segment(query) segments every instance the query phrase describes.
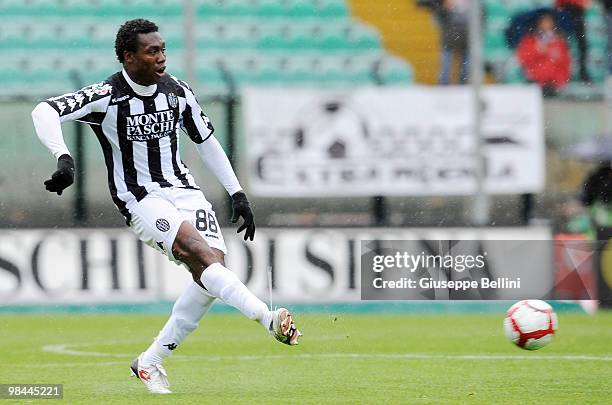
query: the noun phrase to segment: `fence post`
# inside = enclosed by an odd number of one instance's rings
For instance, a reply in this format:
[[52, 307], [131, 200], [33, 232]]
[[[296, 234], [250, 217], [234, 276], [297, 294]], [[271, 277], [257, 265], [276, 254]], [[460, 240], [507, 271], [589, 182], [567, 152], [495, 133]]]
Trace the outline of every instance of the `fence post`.
[[[79, 122], [75, 122], [75, 194], [73, 216], [74, 221], [76, 225], [84, 225], [88, 216], [88, 206], [85, 194], [85, 171], [86, 161], [83, 128], [84, 124]], [[82, 88], [83, 84], [79, 72], [75, 70], [70, 72], [70, 77], [76, 89]]]

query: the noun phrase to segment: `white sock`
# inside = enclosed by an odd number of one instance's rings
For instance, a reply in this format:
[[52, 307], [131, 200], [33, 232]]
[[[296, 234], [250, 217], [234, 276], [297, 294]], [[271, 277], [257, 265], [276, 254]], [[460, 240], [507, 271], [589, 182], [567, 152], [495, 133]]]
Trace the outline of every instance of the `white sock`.
[[219, 298], [227, 304], [237, 309], [249, 319], [258, 321], [268, 330], [272, 317], [272, 312], [268, 310], [267, 305], [254, 295], [238, 278], [235, 274], [219, 263], [215, 263], [203, 270], [200, 281], [212, 295]]
[[142, 364], [149, 365], [162, 363], [164, 358], [168, 357], [172, 352], [198, 325], [199, 321], [211, 307], [215, 299], [204, 291], [198, 284], [192, 282], [179, 297], [173, 306], [172, 313], [170, 317], [151, 345], [144, 353], [141, 359]]

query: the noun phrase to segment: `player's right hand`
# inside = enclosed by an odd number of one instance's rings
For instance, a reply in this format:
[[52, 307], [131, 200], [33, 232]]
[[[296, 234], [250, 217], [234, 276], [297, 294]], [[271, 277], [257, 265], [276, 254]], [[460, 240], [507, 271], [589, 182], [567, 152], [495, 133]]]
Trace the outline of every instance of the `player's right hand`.
[[57, 169], [52, 175], [50, 179], [46, 180], [44, 183], [46, 190], [57, 193], [58, 195], [62, 195], [62, 191], [74, 183], [74, 170], [75, 172], [74, 162], [71, 156], [65, 153], [58, 158]]

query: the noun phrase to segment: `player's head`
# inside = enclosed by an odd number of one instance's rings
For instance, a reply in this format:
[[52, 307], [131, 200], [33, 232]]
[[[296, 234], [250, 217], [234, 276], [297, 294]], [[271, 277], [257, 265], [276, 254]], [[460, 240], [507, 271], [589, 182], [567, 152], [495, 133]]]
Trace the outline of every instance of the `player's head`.
[[123, 65], [130, 77], [139, 84], [146, 85], [155, 84], [164, 74], [166, 57], [165, 56], [165, 43], [161, 35], [159, 34], [157, 25], [150, 21], [143, 19], [134, 19], [125, 22], [119, 29], [116, 36], [115, 45], [115, 51], [118, 59]]

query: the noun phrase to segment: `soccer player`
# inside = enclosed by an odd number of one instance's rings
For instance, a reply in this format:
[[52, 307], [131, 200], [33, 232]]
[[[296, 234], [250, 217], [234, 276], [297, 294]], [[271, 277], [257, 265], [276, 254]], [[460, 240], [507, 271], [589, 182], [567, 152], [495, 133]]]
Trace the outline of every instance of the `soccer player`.
[[168, 259], [187, 266], [194, 280], [179, 297], [173, 307], [171, 316], [150, 346], [134, 360], [130, 368], [151, 393], [170, 393], [167, 374], [161, 363], [197, 326], [216, 298], [236, 308], [249, 319], [257, 321], [279, 341], [289, 345], [297, 345], [300, 334], [289, 311], [283, 308], [271, 312], [224, 264], [226, 248], [214, 211], [179, 156], [179, 128], [183, 129], [196, 146], [200, 156], [232, 197], [233, 221], [244, 219], [237, 232], [244, 231], [244, 240], [254, 240], [255, 224], [249, 202], [238, 181], [225, 153], [213, 134], [213, 127], [202, 111], [191, 88], [184, 82], [166, 73], [165, 43], [155, 23], [142, 19], [126, 21], [117, 31], [114, 51], [124, 68], [102, 82], [71, 93], [48, 99], [35, 107], [32, 116], [37, 136], [57, 159], [57, 169], [45, 183], [46, 189], [59, 195], [74, 182], [74, 163], [62, 136], [61, 123], [75, 120], [88, 123], [101, 145], [108, 173], [108, 184], [113, 201], [135, 234], [144, 242], [167, 255]]

